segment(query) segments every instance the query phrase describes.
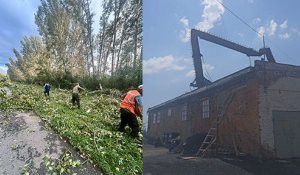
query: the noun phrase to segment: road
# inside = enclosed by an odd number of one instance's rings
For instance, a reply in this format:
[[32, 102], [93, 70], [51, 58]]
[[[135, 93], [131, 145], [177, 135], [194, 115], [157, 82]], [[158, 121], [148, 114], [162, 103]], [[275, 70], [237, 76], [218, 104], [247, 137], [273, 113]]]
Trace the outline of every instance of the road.
[[162, 174], [167, 175], [202, 175], [200, 174], [207, 175], [251, 175], [251, 173], [215, 158], [203, 159], [196, 159], [186, 160], [180, 159], [178, 154], [169, 153], [167, 149], [163, 148], [156, 148], [151, 145], [145, 144], [143, 148], [143, 153], [144, 157], [143, 162], [144, 162], [143, 171], [145, 175], [158, 175]]
[[96, 174], [101, 174], [100, 170], [94, 169], [92, 165], [82, 159], [78, 153], [66, 142], [62, 139], [53, 131], [44, 125], [44, 122], [37, 116], [31, 113], [21, 113], [13, 115], [5, 115], [4, 113], [0, 113], [0, 175], [14, 175], [27, 172], [30, 174], [46, 174], [49, 169], [45, 165], [43, 158], [47, 155], [53, 160], [58, 160], [66, 149], [69, 152], [73, 161], [79, 160], [82, 164], [74, 168], [71, 168], [71, 172], [69, 174], [77, 173], [78, 175], [83, 174], [87, 174], [91, 175]]
[[144, 144], [143, 147], [143, 169], [144, 175], [300, 175], [300, 159], [278, 160], [272, 160], [268, 159], [264, 160], [251, 157], [247, 156], [242, 157], [238, 157], [231, 155], [218, 155], [214, 157], [206, 158], [200, 158], [188, 160], [179, 159], [180, 155], [178, 154], [174, 154], [170, 153], [167, 149], [161, 147], [157, 148], [153, 146], [148, 144]]

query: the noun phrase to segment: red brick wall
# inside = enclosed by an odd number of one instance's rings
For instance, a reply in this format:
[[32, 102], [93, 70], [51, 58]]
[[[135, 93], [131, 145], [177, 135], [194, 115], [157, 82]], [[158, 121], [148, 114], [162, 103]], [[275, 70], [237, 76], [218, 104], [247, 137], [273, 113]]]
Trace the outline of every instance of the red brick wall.
[[[235, 95], [232, 102], [228, 108], [227, 113], [221, 118], [221, 122], [218, 129], [219, 137], [219, 144], [233, 147], [233, 143], [235, 142], [237, 147], [240, 152], [248, 153], [254, 155], [258, 155], [260, 150], [259, 126], [258, 113], [258, 83], [253, 80], [247, 82], [246, 86], [242, 87], [235, 91]], [[222, 92], [226, 94], [226, 91]]]
[[[165, 133], [177, 132], [181, 134], [181, 138], [185, 139], [190, 136], [197, 133], [207, 133], [210, 127], [217, 127], [216, 122], [218, 113], [219, 113], [218, 109], [231, 93], [233, 91], [236, 93], [228, 109], [227, 113], [223, 117], [218, 129], [219, 133], [219, 138], [218, 142], [219, 144], [228, 146], [233, 148], [233, 137], [240, 152], [249, 153], [255, 155], [259, 154], [260, 145], [258, 111], [258, 82], [252, 79], [245, 84], [235, 85], [228, 88], [228, 87], [213, 93], [209, 98], [210, 108], [210, 115], [209, 119], [203, 119], [202, 108], [202, 101], [207, 98], [198, 94], [190, 97], [185, 100], [177, 101], [173, 103], [156, 110], [151, 111], [149, 119], [151, 120], [150, 127], [148, 132], [150, 136], [156, 137]], [[181, 108], [186, 102], [188, 106], [187, 110], [189, 119], [188, 121], [181, 121]], [[152, 124], [152, 116], [154, 112], [161, 112], [161, 122], [157, 124]], [[172, 116], [168, 118], [167, 113], [168, 109], [172, 109]]]
[[[236, 76], [230, 76], [228, 81], [222, 82], [214, 82], [214, 86], [206, 90], [183, 99], [178, 100], [151, 111], [149, 119], [150, 119], [148, 132], [150, 136], [158, 136], [166, 132], [180, 132], [185, 138], [196, 133], [206, 133], [212, 127], [216, 127], [217, 116], [219, 112], [219, 108], [226, 99], [232, 92], [236, 92], [234, 98], [220, 124], [218, 128], [219, 138], [218, 143], [222, 145], [233, 147], [233, 139], [239, 151], [251, 154], [255, 156], [259, 156], [263, 153], [267, 156], [271, 156], [275, 153], [272, 149], [274, 146], [272, 120], [271, 113], [273, 109], [288, 110], [300, 109], [297, 101], [298, 93], [294, 95], [290, 95], [292, 91], [298, 91], [298, 88], [293, 89], [293, 82], [287, 80], [286, 77], [300, 77], [300, 67], [296, 66], [256, 61], [254, 69], [244, 74], [235, 73]], [[273, 88], [279, 88], [278, 94], [281, 89], [292, 90], [289, 94], [285, 93], [285, 104], [280, 99], [283, 95], [276, 95], [275, 91], [268, 91], [279, 78], [284, 78], [281, 84], [277, 83]], [[203, 119], [202, 114], [202, 100], [209, 96], [210, 108], [210, 119]], [[165, 119], [163, 123], [152, 125], [151, 113], [161, 111], [161, 120]], [[181, 121], [181, 108], [184, 103], [188, 103], [188, 111], [189, 121]], [[172, 116], [167, 118], [167, 110], [172, 107]], [[264, 98], [273, 99], [268, 101]]]

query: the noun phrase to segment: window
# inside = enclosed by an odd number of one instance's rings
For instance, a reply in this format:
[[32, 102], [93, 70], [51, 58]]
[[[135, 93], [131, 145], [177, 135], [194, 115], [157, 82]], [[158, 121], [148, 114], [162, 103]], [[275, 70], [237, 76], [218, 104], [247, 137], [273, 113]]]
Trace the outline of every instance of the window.
[[202, 103], [203, 107], [203, 118], [209, 118], [209, 99], [205, 99]]
[[182, 121], [188, 120], [187, 119], [187, 104], [184, 104], [182, 107], [181, 115], [182, 117]]
[[160, 119], [161, 117], [160, 112], [158, 112], [156, 122], [159, 123], [160, 123]]
[[156, 114], [154, 112], [153, 117], [153, 124], [157, 123], [156, 122]]
[[170, 109], [168, 109], [168, 117], [170, 117], [172, 113], [172, 110]]

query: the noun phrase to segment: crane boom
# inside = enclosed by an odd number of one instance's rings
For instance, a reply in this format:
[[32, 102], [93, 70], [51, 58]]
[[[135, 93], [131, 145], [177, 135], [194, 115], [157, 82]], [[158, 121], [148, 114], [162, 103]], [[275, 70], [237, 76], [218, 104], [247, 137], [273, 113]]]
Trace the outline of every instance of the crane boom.
[[199, 38], [222, 46], [239, 52], [244, 54], [248, 56], [259, 56], [266, 55], [268, 61], [271, 62], [276, 62], [274, 58], [270, 49], [271, 48], [262, 48], [258, 51], [254, 50], [253, 48], [249, 48], [233, 42], [211, 34], [201, 31], [193, 29], [191, 30], [191, 34], [192, 56], [194, 61], [194, 65], [196, 77], [194, 82], [190, 84], [191, 86], [195, 87], [200, 88], [209, 84], [210, 84], [210, 81], [206, 79], [203, 75], [202, 63], [201, 60], [202, 54], [200, 53], [200, 49], [198, 39]]

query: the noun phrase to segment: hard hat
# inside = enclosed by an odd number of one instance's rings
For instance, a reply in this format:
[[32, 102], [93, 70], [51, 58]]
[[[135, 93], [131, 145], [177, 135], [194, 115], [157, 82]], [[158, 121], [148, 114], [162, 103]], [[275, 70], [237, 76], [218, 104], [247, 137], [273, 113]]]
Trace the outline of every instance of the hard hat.
[[139, 89], [143, 90], [141, 89], [143, 89], [143, 85], [139, 85], [138, 88]]

